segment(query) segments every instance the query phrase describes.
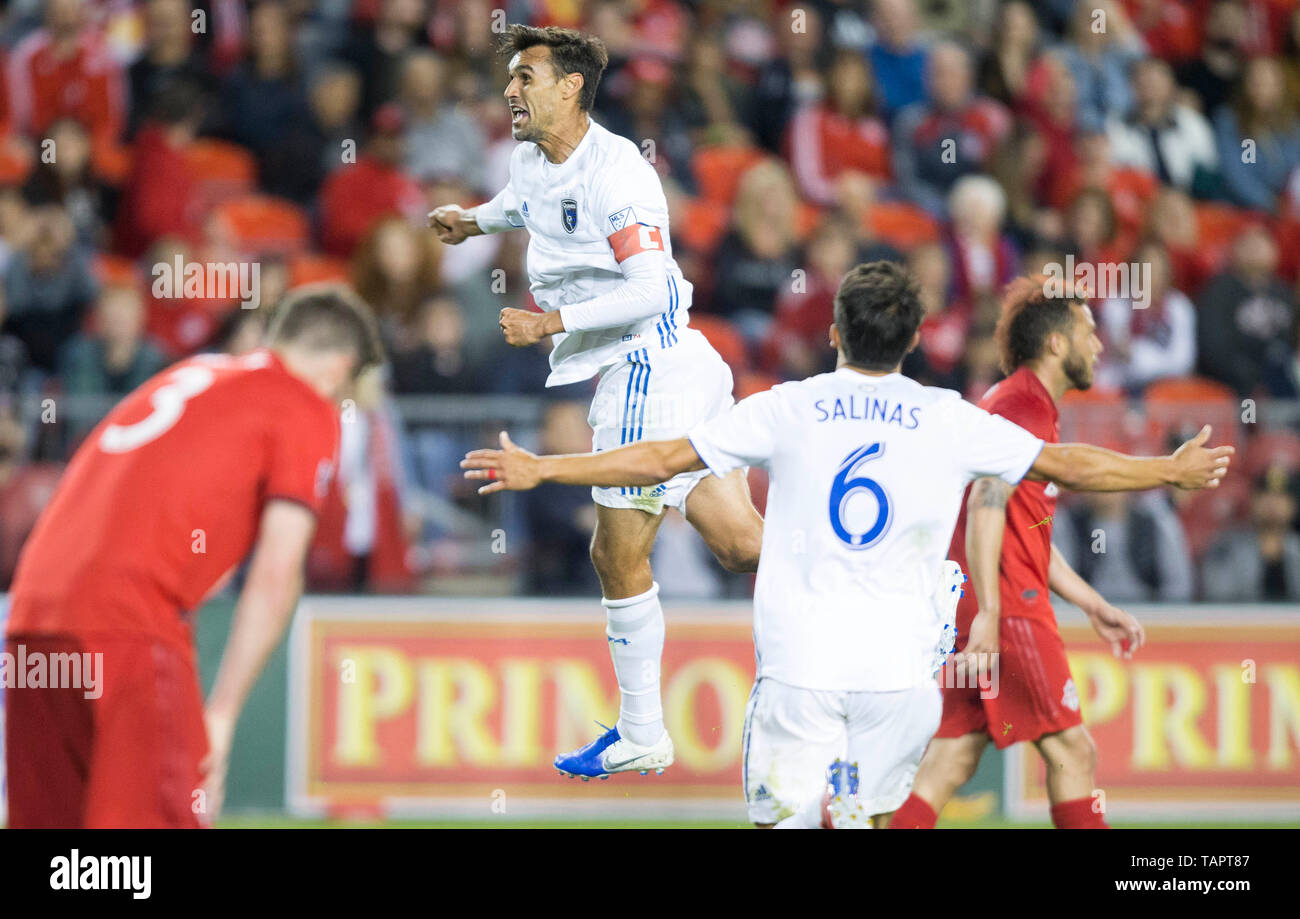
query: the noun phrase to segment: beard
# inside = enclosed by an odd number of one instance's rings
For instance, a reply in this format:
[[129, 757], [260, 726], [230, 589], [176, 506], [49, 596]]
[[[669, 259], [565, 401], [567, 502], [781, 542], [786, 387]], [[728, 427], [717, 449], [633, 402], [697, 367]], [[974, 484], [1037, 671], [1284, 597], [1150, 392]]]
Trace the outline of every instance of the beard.
[[1062, 366], [1063, 371], [1073, 388], [1083, 391], [1089, 389], [1093, 382], [1093, 370], [1092, 363], [1086, 359], [1083, 355], [1072, 349]]

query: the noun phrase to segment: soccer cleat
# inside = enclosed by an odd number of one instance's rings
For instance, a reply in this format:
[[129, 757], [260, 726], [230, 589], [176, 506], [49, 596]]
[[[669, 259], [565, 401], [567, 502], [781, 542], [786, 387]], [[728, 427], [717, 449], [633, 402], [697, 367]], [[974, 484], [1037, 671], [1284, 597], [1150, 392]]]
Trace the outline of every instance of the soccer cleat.
[[857, 764], [837, 759], [830, 765], [827, 775], [827, 785], [822, 808], [822, 827], [829, 829], [872, 829], [871, 815], [866, 813], [858, 800], [859, 776]]
[[956, 620], [956, 611], [959, 600], [965, 595], [963, 585], [967, 579], [959, 564], [951, 560], [945, 560], [932, 598], [937, 618], [941, 625], [940, 639], [936, 647], [931, 669], [933, 675], [938, 673], [954, 649], [957, 635]]
[[645, 776], [652, 769], [659, 775], [675, 761], [673, 743], [665, 730], [657, 743], [647, 747], [634, 744], [619, 735], [617, 727], [612, 727], [594, 741], [574, 751], [557, 755], [553, 765], [562, 774], [581, 777], [586, 781], [593, 777], [606, 779], [612, 774], [635, 771]]

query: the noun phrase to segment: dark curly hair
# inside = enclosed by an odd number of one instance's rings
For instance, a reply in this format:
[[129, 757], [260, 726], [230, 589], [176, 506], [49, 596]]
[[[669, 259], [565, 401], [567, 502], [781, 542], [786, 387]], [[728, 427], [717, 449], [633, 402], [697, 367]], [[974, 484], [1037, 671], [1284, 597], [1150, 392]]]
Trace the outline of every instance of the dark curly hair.
[[584, 111], [590, 111], [593, 105], [597, 88], [608, 63], [608, 53], [602, 39], [574, 30], [552, 26], [538, 27], [516, 24], [508, 27], [498, 48], [499, 54], [507, 58], [534, 46], [545, 45], [551, 49], [551, 60], [557, 81], [570, 73], [580, 73], [584, 80], [579, 97], [579, 107]]
[[999, 351], [1001, 370], [1008, 375], [1020, 367], [1040, 357], [1048, 337], [1053, 331], [1070, 335], [1075, 319], [1073, 305], [1079, 302], [1073, 290], [1067, 290], [1067, 297], [1046, 297], [1046, 287], [1051, 281], [1045, 274], [1016, 278], [1007, 285], [1003, 293], [1000, 317], [994, 333]]

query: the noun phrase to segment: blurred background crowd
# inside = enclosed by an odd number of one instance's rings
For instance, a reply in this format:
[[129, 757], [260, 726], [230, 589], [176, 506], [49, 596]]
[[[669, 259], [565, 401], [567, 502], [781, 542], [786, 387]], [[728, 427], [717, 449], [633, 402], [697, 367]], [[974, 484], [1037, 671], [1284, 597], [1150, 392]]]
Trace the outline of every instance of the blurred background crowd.
[[[1295, 0], [794, 0], [11, 0], [0, 17], [0, 572], [6, 583], [21, 545], [72, 450], [113, 401], [171, 362], [204, 349], [236, 353], [255, 346], [276, 299], [293, 285], [348, 279], [382, 317], [391, 360], [384, 382], [346, 407], [339, 475], [311, 555], [313, 590], [590, 593], [598, 589], [585, 554], [594, 516], [585, 491], [555, 487], [496, 501], [478, 500], [455, 469], [460, 455], [508, 426], [526, 446], [549, 451], [587, 451], [590, 383], [546, 391], [547, 345], [516, 351], [499, 341], [498, 310], [530, 306], [521, 232], [442, 247], [422, 225], [433, 205], [481, 203], [504, 185], [512, 142], [495, 42], [507, 21], [576, 27], [599, 34], [611, 53], [593, 117], [637, 144], [661, 175], [670, 205], [673, 253], [696, 290], [691, 318], [734, 368], [738, 397], [834, 366], [826, 343], [833, 292], [847, 267], [872, 257], [904, 260], [919, 278], [928, 315], [906, 372], [977, 399], [1000, 377], [992, 336], [1000, 287], [1017, 274], [1065, 261], [1151, 264], [1154, 296], [1144, 310], [1121, 298], [1093, 302], [1105, 350], [1094, 389], [1066, 398], [1061, 435], [1135, 451], [1161, 451], [1207, 420], [1243, 453], [1229, 484], [1212, 494], [1119, 496], [1063, 501], [1054, 528], [1057, 542], [1078, 569], [1115, 602], [1300, 600], [1300, 7]], [[655, 560], [665, 595], [747, 596], [750, 580], [725, 575], [676, 515], [666, 521]], [[153, 285], [153, 266], [254, 261], [260, 268], [260, 308], [242, 310], [233, 298], [175, 297]], [[761, 508], [766, 485], [757, 471], [750, 478]]]

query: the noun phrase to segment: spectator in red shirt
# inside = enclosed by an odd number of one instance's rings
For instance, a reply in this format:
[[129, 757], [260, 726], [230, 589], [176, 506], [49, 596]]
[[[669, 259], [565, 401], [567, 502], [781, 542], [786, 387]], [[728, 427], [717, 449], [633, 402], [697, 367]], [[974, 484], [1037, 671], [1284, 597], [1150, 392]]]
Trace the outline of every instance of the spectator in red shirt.
[[89, 22], [86, 0], [48, 0], [44, 27], [33, 32], [15, 48], [9, 62], [8, 79], [14, 129], [33, 137], [42, 137], [58, 118], [70, 117], [86, 125], [94, 142], [96, 164], [111, 175], [120, 156], [117, 145], [124, 121], [125, 91], [122, 70], [110, 55], [100, 33]]
[[902, 192], [918, 204], [938, 214], [944, 213], [944, 199], [956, 181], [965, 175], [981, 170], [1011, 126], [1011, 119], [1004, 107], [992, 100], [974, 94], [972, 67], [968, 53], [961, 45], [940, 42], [931, 51], [927, 64], [928, 100], [906, 109], [899, 114], [893, 133], [893, 168]]
[[1181, 190], [1166, 185], [1155, 197], [1147, 214], [1146, 233], [1166, 246], [1172, 268], [1173, 286], [1194, 298], [1220, 266], [1220, 261], [1214, 253], [1201, 244], [1195, 209], [1189, 196]]
[[951, 268], [945, 248], [937, 243], [915, 247], [908, 255], [908, 266], [917, 280], [925, 315], [920, 328], [920, 343], [904, 362], [904, 372], [929, 384], [960, 390], [964, 377], [962, 363], [965, 355], [967, 339], [972, 323], [972, 310], [970, 301], [952, 299], [950, 295]]
[[834, 180], [847, 171], [861, 172], [885, 180], [891, 176], [889, 137], [885, 123], [877, 116], [872, 75], [865, 58], [857, 51], [843, 50], [836, 54], [824, 77], [825, 95], [820, 102], [802, 107], [793, 118], [785, 141], [797, 184], [803, 197], [823, 206], [834, 204], [836, 198]]
[[389, 103], [378, 110], [372, 120], [372, 138], [365, 152], [355, 164], [345, 165], [332, 173], [323, 186], [320, 201], [320, 229], [322, 246], [329, 255], [346, 258], [378, 219], [391, 213], [400, 213], [414, 218], [422, 208], [419, 186], [402, 170], [404, 117], [399, 107]]
[[1136, 31], [1140, 34], [1150, 52], [1175, 64], [1195, 58], [1200, 50], [1201, 39], [1200, 22], [1198, 16], [1205, 11], [1193, 8], [1203, 4], [1189, 3], [1184, 0], [1124, 0], [1123, 5]]
[[185, 154], [186, 147], [193, 141], [202, 117], [199, 93], [193, 85], [179, 80], [158, 94], [151, 117], [138, 132], [131, 169], [124, 184], [116, 221], [116, 247], [123, 255], [139, 257], [157, 240], [165, 236], [175, 236], [190, 242], [196, 241], [199, 233], [195, 180]]
[[1037, 189], [1039, 200], [1043, 199], [1054, 177], [1072, 174], [1080, 166], [1075, 141], [1079, 132], [1076, 89], [1073, 77], [1064, 58], [1056, 53], [1048, 52], [1041, 55], [1030, 71], [1023, 106], [1024, 115], [1042, 137], [1045, 147], [1045, 160]]
[[852, 219], [845, 215], [833, 213], [823, 219], [807, 245], [808, 265], [802, 286], [782, 295], [777, 302], [774, 322], [767, 335], [762, 349], [764, 369], [785, 379], [797, 379], [834, 369], [834, 355], [827, 345], [828, 331], [833, 320], [834, 297], [844, 275], [858, 260], [857, 233]]

